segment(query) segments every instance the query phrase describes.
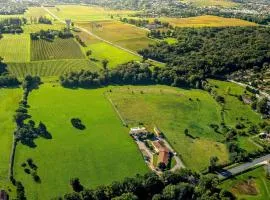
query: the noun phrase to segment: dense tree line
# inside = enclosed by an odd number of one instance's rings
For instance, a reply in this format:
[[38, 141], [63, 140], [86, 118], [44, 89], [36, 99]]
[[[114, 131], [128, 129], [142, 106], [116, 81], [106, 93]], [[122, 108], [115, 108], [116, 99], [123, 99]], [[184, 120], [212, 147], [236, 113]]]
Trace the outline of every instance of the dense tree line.
[[40, 31], [35, 33], [31, 33], [30, 36], [32, 40], [38, 40], [40, 39], [52, 41], [56, 38], [66, 39], [71, 38], [73, 38], [74, 37], [72, 33], [69, 31], [71, 30], [69, 30], [65, 28], [66, 29], [60, 30], [62, 31], [56, 30], [40, 30]]
[[61, 85], [65, 87], [81, 87], [85, 88], [98, 87], [104, 86], [110, 84], [119, 84], [117, 85], [128, 84], [138, 85], [143, 84], [161, 84], [178, 87], [192, 87], [201, 88], [201, 83], [202, 77], [195, 75], [190, 76], [179, 74], [177, 68], [171, 67], [173, 68], [167, 67], [161, 68], [155, 67], [152, 71], [149, 65], [145, 63], [129, 62], [130, 63], [123, 64], [113, 69], [109, 70], [106, 68], [98, 72], [85, 71], [83, 70], [79, 72], [71, 72], [61, 76], [60, 81]]
[[8, 19], [4, 19], [0, 20], [0, 34], [3, 33], [7, 33], [5, 34], [9, 33], [13, 34], [18, 33], [23, 33], [23, 31], [22, 26], [27, 23], [27, 22], [26, 18], [6, 18]]
[[133, 178], [126, 178], [122, 181], [118, 182], [113, 182], [112, 184], [105, 186], [101, 185], [94, 189], [84, 189], [77, 178], [72, 180], [72, 187], [76, 192], [64, 195], [63, 197], [54, 198], [60, 200], [177, 200], [198, 200], [196, 199], [205, 200], [226, 200], [235, 199], [230, 192], [218, 188], [219, 179], [214, 175], [209, 175], [201, 176], [188, 170], [182, 170], [175, 173], [166, 172], [160, 177], [153, 173], [149, 173], [144, 175], [138, 175]]
[[151, 45], [147, 48], [138, 52], [146, 59], [149, 58], [167, 63], [167, 68], [177, 71], [178, 76], [186, 76], [190, 77], [194, 75], [201, 77], [222, 76], [241, 69], [247, 69], [256, 66], [261, 69], [264, 63], [270, 62], [270, 28], [262, 27], [231, 27], [229, 28], [202, 28], [198, 29], [192, 28], [183, 29], [179, 28], [175, 30], [177, 35], [178, 43], [169, 45], [168, 43], [162, 42], [155, 45]]
[[14, 76], [9, 74], [6, 69], [7, 65], [4, 63], [3, 62], [3, 58], [0, 57], [0, 87], [14, 87], [19, 85], [20, 83], [18, 79]]
[[155, 19], [152, 21], [150, 21], [145, 19], [141, 19], [125, 18], [120, 18], [120, 22], [121, 21], [125, 23], [128, 23], [139, 27], [143, 27], [151, 29], [164, 28], [172, 28], [170, 29], [174, 28], [167, 22], [162, 22], [157, 19]]

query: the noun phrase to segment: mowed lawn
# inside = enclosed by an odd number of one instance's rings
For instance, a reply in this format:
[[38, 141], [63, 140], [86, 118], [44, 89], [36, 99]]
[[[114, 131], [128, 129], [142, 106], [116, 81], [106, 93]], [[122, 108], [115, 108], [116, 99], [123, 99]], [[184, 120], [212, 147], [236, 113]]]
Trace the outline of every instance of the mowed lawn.
[[12, 144], [12, 140], [14, 131], [16, 126], [13, 120], [13, 117], [15, 113], [15, 111], [18, 107], [18, 104], [22, 97], [22, 92], [23, 91], [18, 88], [14, 89], [2, 89], [4, 88], [0, 89], [0, 122], [1, 120], [0, 127], [0, 188], [5, 188], [6, 190], [6, 184], [8, 183], [9, 179], [8, 175], [9, 167], [9, 162]]
[[[82, 184], [86, 187], [94, 187], [101, 184], [108, 184], [113, 181], [120, 180], [128, 176], [133, 176], [138, 173], [146, 173], [148, 169], [136, 145], [128, 134], [129, 130], [123, 126], [112, 106], [104, 95], [106, 88], [89, 90], [83, 89], [72, 90], [49, 84], [44, 84], [39, 89], [32, 92], [29, 97], [29, 103], [30, 107], [29, 112], [32, 116], [32, 119], [37, 122], [41, 121], [46, 124], [48, 130], [52, 136], [52, 140], [40, 139], [35, 140], [37, 148], [31, 148], [19, 144], [17, 150], [15, 162], [15, 178], [23, 182], [28, 199], [33, 199], [46, 200], [63, 194], [71, 190], [69, 183], [70, 178], [76, 177], [80, 178]], [[34, 162], [38, 167], [37, 172], [41, 179], [41, 183], [35, 183], [30, 175], [25, 174], [21, 165], [28, 158], [32, 158]], [[86, 127], [83, 131], [76, 129], [72, 126], [70, 120], [73, 118], [80, 118]]]
[[120, 64], [135, 60], [136, 61], [140, 61], [141, 59], [140, 57], [132, 54], [119, 48], [113, 46], [104, 42], [100, 42], [87, 46], [89, 47], [85, 48], [86, 51], [91, 50], [92, 53], [90, 57], [96, 59], [96, 61], [95, 63], [102, 67], [102, 60], [106, 59], [109, 61], [108, 66], [109, 68], [113, 68]]
[[264, 167], [260, 167], [250, 171], [249, 171], [240, 175], [239, 175], [234, 178], [227, 180], [222, 183], [220, 187], [230, 191], [231, 192], [238, 198], [236, 199], [255, 200], [265, 200], [269, 199], [270, 195], [270, 180], [266, 178], [266, 171]]
[[42, 39], [38, 40], [31, 40], [31, 59], [32, 61], [45, 60], [68, 59], [81, 59], [85, 58], [85, 55], [83, 54], [79, 45], [75, 40], [71, 38], [69, 39], [64, 39], [56, 38], [58, 39], [54, 39], [54, 41], [47, 41]]
[[0, 55], [3, 59], [4, 57], [4, 62], [26, 62], [30, 61], [30, 36], [27, 34], [14, 35], [10, 34], [4, 34], [2, 39], [0, 39]]
[[79, 71], [83, 69], [86, 70], [94, 71], [98, 71], [102, 67], [95, 62], [92, 62], [86, 59], [68, 59], [66, 60], [54, 60], [34, 61], [26, 63], [8, 63], [8, 67], [7, 68], [9, 72], [19, 78], [22, 78], [29, 74], [30, 75], [37, 75], [43, 78], [46, 77], [59, 77], [59, 76], [72, 71]]
[[169, 23], [174, 26], [181, 27], [218, 27], [237, 26], [256, 26], [256, 24], [255, 23], [239, 19], [233, 18], [227, 18], [210, 15], [204, 15], [202, 16], [193, 17], [185, 18], [169, 18], [163, 17], [165, 18], [160, 18], [161, 21], [164, 21]]
[[48, 8], [49, 10], [62, 19], [70, 19], [73, 21], [87, 21], [106, 20], [111, 19], [112, 14], [114, 16], [121, 17], [136, 13], [136, 11], [124, 10], [112, 10], [96, 6], [92, 6], [72, 5], [58, 5], [55, 7]]
[[147, 37], [147, 33], [148, 31], [129, 24], [125, 24], [121, 22], [113, 20], [109, 20], [105, 21], [85, 22], [77, 23], [77, 25], [86, 29], [92, 32], [102, 38], [120, 46], [131, 50], [135, 51], [148, 47], [149, 44], [151, 44], [155, 43], [155, 41]]
[[[156, 126], [162, 130], [171, 144], [179, 154], [187, 167], [196, 170], [204, 170], [209, 164], [209, 160], [211, 156], [218, 156], [221, 163], [228, 161], [228, 153], [225, 145], [219, 142], [224, 139], [223, 135], [215, 132], [210, 127], [211, 123], [221, 123], [220, 111], [220, 107], [208, 93], [200, 90], [187, 90], [164, 86], [126, 86], [122, 87], [113, 88], [111, 93], [107, 93], [110, 97], [123, 117], [130, 126], [138, 126], [139, 124], [143, 124], [151, 130]], [[185, 129], [189, 129], [189, 133], [192, 137], [184, 135]]]

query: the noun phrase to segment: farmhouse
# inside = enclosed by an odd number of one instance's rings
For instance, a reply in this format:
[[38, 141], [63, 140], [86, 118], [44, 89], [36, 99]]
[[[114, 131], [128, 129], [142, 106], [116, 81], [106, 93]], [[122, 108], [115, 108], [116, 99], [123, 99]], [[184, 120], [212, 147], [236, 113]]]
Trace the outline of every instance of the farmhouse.
[[163, 164], [168, 165], [170, 157], [170, 152], [167, 147], [166, 147], [159, 141], [156, 141], [152, 142], [152, 144], [155, 150], [158, 154], [158, 163], [165, 163]]
[[9, 198], [9, 197], [5, 190], [0, 190], [0, 200], [8, 200]]

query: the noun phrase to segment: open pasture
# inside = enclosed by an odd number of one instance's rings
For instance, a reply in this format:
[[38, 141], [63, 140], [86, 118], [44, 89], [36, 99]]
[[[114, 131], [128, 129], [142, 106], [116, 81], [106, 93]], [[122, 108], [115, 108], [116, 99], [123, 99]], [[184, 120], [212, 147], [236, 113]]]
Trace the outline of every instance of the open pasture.
[[121, 17], [128, 16], [128, 15], [136, 13], [135, 11], [125, 10], [112, 10], [100, 7], [94, 6], [73, 5], [57, 5], [56, 7], [48, 8], [49, 10], [62, 19], [70, 19], [74, 21], [90, 21], [103, 20], [107, 20], [112, 19], [112, 15], [114, 17]]
[[134, 60], [139, 61], [142, 59], [138, 56], [137, 56], [125, 51], [111, 45], [103, 42], [99, 42], [88, 46], [89, 47], [85, 48], [87, 52], [87, 50], [91, 50], [92, 54], [91, 54], [90, 58], [94, 58], [96, 61], [95, 63], [102, 67], [102, 60], [106, 59], [109, 61], [108, 66], [109, 68], [113, 68], [120, 64], [122, 64]]
[[235, 178], [230, 179], [223, 182], [220, 187], [230, 191], [231, 192], [238, 198], [236, 199], [257, 200], [264, 200], [269, 199], [270, 193], [270, 180], [266, 178], [266, 171], [264, 167], [260, 167], [244, 173], [235, 177]]
[[79, 45], [74, 39], [64, 39], [56, 38], [58, 39], [54, 39], [54, 41], [48, 41], [40, 39], [41, 40], [32, 40], [31, 43], [31, 59], [32, 61], [45, 60], [68, 59], [81, 59], [85, 58], [85, 55], [83, 54]]
[[16, 126], [13, 120], [13, 116], [18, 106], [18, 104], [22, 97], [22, 90], [18, 88], [8, 89], [2, 89], [4, 88], [0, 89], [0, 122], [1, 120], [0, 127], [0, 188], [4, 188], [7, 189], [6, 187], [9, 181], [8, 173], [9, 169], [9, 163], [12, 144], [13, 136], [14, 131]]
[[256, 24], [255, 23], [239, 19], [233, 18], [227, 18], [209, 15], [205, 15], [201, 16], [185, 18], [169, 18], [165, 17], [163, 18], [159, 18], [159, 20], [167, 22], [174, 26], [181, 27], [218, 27], [237, 26], [256, 26]]
[[32, 33], [39, 32], [41, 30], [61, 30], [66, 27], [64, 26], [66, 25], [59, 23], [53, 23], [52, 25], [46, 24], [28, 24], [23, 26], [24, 33]]
[[182, 2], [191, 3], [191, 4], [199, 7], [212, 6], [217, 6], [229, 8], [230, 7], [234, 7], [238, 5], [238, 4], [234, 2], [231, 0], [181, 0]]
[[85, 22], [77, 23], [79, 26], [84, 28], [92, 32], [102, 38], [118, 45], [134, 51], [136, 51], [143, 48], [148, 47], [149, 44], [153, 44], [155, 41], [150, 39], [146, 36], [148, 31], [137, 27], [132, 25], [122, 23], [122, 22], [112, 20], [108, 20], [108, 21]]
[[5, 34], [4, 34], [2, 39], [0, 39], [0, 56], [4, 58], [4, 62], [26, 62], [30, 61], [30, 36], [26, 34], [15, 35]]
[[[126, 86], [113, 88], [111, 93], [107, 93], [114, 103], [120, 113], [126, 122], [130, 127], [142, 124], [152, 130], [154, 126], [157, 126], [165, 135], [170, 143], [179, 154], [188, 168], [196, 170], [202, 170], [208, 166], [210, 157], [213, 156], [218, 156], [221, 163], [228, 162], [228, 153], [225, 145], [219, 142], [223, 140], [223, 135], [215, 132], [209, 125], [213, 123], [221, 123], [220, 111], [220, 107], [208, 93], [200, 90], [190, 90], [180, 89], [164, 86]], [[186, 128], [189, 134], [185, 134]]]
[[[37, 147], [31, 148], [18, 144], [15, 162], [15, 177], [24, 184], [27, 197], [31, 199], [47, 200], [72, 190], [69, 184], [70, 178], [79, 177], [83, 186], [88, 187], [94, 187], [101, 184], [108, 184], [113, 181], [120, 180], [128, 176], [133, 176], [137, 173], [146, 173], [148, 169], [136, 145], [129, 135], [129, 129], [125, 128], [118, 117], [110, 103], [104, 95], [106, 88], [89, 90], [85, 89], [65, 89], [60, 86], [49, 84], [40, 85], [40, 89], [31, 92], [28, 102], [30, 106], [29, 113], [35, 122], [42, 121], [46, 126], [53, 138], [48, 140], [41, 138], [35, 140]], [[41, 179], [41, 183], [35, 183], [30, 175], [25, 173], [21, 165], [28, 158], [32, 158], [34, 162], [38, 167], [37, 172]], [[79, 130], [73, 127], [70, 121], [73, 118], [79, 118], [86, 127], [86, 130]]]
[[72, 59], [70, 60], [56, 60], [40, 61], [36, 61], [25, 63], [8, 63], [8, 68], [7, 68], [9, 72], [19, 78], [23, 78], [27, 75], [37, 75], [43, 78], [46, 77], [59, 77], [59, 76], [72, 71], [78, 71], [83, 69], [88, 70], [99, 70], [100, 66], [95, 63], [96, 62], [91, 62], [85, 59]]

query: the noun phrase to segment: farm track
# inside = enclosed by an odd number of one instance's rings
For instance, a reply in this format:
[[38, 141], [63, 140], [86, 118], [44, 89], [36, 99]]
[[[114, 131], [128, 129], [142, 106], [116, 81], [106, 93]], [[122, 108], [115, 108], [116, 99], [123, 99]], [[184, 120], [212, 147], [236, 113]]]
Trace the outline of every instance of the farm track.
[[[90, 31], [88, 31], [88, 30], [77, 25], [74, 25], [74, 27], [80, 30], [97, 39], [101, 41], [111, 45], [118, 48], [131, 54], [143, 58], [141, 55], [135, 52], [123, 47], [109, 41], [102, 38]], [[66, 24], [66, 22], [53, 13], [45, 7], [43, 6], [41, 7], [47, 12], [55, 19], [62, 23]], [[165, 64], [164, 63], [151, 59], [148, 60], [161, 64]]]

